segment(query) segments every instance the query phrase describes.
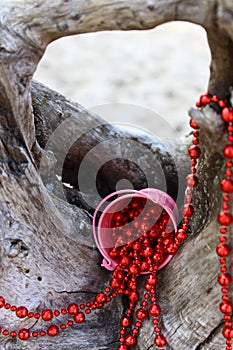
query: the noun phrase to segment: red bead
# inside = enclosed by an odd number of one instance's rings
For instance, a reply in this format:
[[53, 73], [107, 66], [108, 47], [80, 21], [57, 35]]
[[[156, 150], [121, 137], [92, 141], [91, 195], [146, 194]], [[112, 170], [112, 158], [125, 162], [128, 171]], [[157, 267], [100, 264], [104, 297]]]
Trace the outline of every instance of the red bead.
[[58, 317], [60, 315], [60, 311], [58, 310], [54, 310], [54, 316]]
[[160, 309], [159, 305], [155, 304], [152, 304], [149, 308], [149, 314], [154, 317], [155, 316], [159, 316], [161, 313], [161, 307]]
[[59, 333], [59, 328], [55, 325], [51, 325], [48, 327], [47, 334], [52, 337], [53, 337], [58, 335]]
[[195, 145], [193, 145], [189, 147], [188, 151], [191, 159], [196, 159], [200, 157], [201, 153], [201, 151], [199, 147]]
[[217, 103], [218, 103], [219, 99], [218, 96], [214, 95], [211, 97], [211, 101]]
[[5, 303], [5, 299], [1, 296], [0, 297], [0, 308], [4, 307]]
[[208, 94], [203, 94], [202, 96], [201, 94], [200, 101], [201, 105], [204, 106], [210, 103], [211, 101], [211, 99]]
[[85, 320], [85, 314], [82, 312], [77, 313], [74, 317], [74, 321], [77, 323], [83, 323]]
[[41, 315], [39, 314], [41, 313], [36, 313], [35, 315], [34, 313], [34, 318], [39, 319]]
[[67, 314], [67, 309], [61, 309], [61, 314], [63, 314], [63, 315]]
[[232, 159], [233, 157], [233, 145], [226, 145], [224, 148], [223, 152], [224, 156], [228, 159]]
[[200, 128], [199, 127], [197, 123], [192, 119], [190, 119], [190, 126], [194, 129], [196, 130]]
[[12, 307], [11, 305], [11, 311], [15, 312], [17, 309], [17, 307], [13, 305]]
[[130, 262], [130, 260], [127, 256], [123, 256], [120, 262], [121, 265], [124, 266], [128, 266]]
[[226, 179], [222, 180], [221, 184], [221, 188], [223, 192], [228, 193], [232, 193], [233, 191], [233, 181], [230, 179]]
[[220, 108], [224, 108], [226, 106], [226, 102], [223, 100], [219, 100], [218, 104]]
[[148, 265], [147, 261], [142, 261], [140, 264], [140, 271], [148, 271], [149, 267], [149, 263]]
[[183, 229], [179, 229], [177, 232], [176, 238], [181, 242], [185, 241], [188, 237], [188, 235]]
[[224, 315], [223, 319], [224, 317], [224, 320], [230, 321], [231, 320], [231, 316], [229, 315]]
[[24, 317], [28, 316], [28, 311], [26, 307], [22, 306], [21, 306], [17, 308], [16, 313], [17, 317], [22, 318], [26, 318]]
[[156, 274], [150, 274], [147, 278], [147, 280], [146, 280], [149, 285], [154, 286], [155, 286], [157, 282], [157, 278]]
[[124, 344], [121, 344], [118, 348], [117, 350], [128, 350], [128, 346]]
[[109, 255], [110, 257], [115, 258], [117, 255], [117, 251], [114, 247], [111, 251], [110, 249]]
[[10, 336], [15, 337], [17, 336], [17, 333], [15, 331], [11, 331], [13, 332], [10, 332]]
[[66, 324], [61, 324], [60, 327], [62, 329], [66, 329]]
[[33, 331], [32, 334], [33, 337], [38, 337], [38, 332], [37, 331]]
[[227, 314], [231, 313], [233, 309], [232, 305], [229, 301], [225, 301], [221, 303], [220, 306], [220, 311], [225, 314]]
[[39, 335], [40, 333], [40, 336], [44, 337], [42, 336], [46, 336], [46, 332], [44, 331], [40, 331]]
[[219, 260], [220, 260], [220, 264], [223, 265], [227, 264], [226, 263], [226, 258], [221, 257]]
[[134, 291], [132, 292], [130, 292], [128, 296], [129, 300], [134, 303], [135, 303], [139, 300], [139, 296], [138, 292]]
[[167, 343], [166, 339], [163, 335], [159, 334], [158, 334], [155, 338], [154, 342], [156, 346], [160, 347], [164, 347]]
[[161, 330], [158, 326], [154, 328], [154, 332], [156, 333], [160, 333], [161, 331]]
[[225, 171], [225, 173], [227, 178], [233, 177], [232, 176], [232, 171], [228, 169]]
[[131, 321], [129, 317], [125, 316], [124, 315], [121, 319], [120, 324], [121, 322], [122, 327], [128, 328], [127, 327], [131, 326]]
[[221, 266], [220, 269], [221, 272], [226, 273], [227, 271], [227, 270], [226, 266]]
[[228, 203], [223, 203], [222, 208], [224, 211], [230, 210], [228, 209], [230, 208]]
[[137, 341], [136, 342], [136, 337], [130, 334], [126, 336], [125, 340], [125, 344], [130, 347], [136, 345]]
[[137, 319], [141, 320], [139, 321], [144, 321], [147, 317], [148, 316], [147, 311], [143, 308], [141, 308], [136, 311], [136, 315]]
[[129, 273], [133, 275], [138, 275], [139, 271], [139, 267], [135, 264], [131, 264], [129, 267]]
[[120, 286], [120, 281], [119, 283], [118, 279], [114, 278], [112, 278], [110, 284], [113, 289], [118, 289]]
[[153, 248], [149, 246], [147, 246], [142, 250], [141, 254], [145, 257], [151, 257], [153, 254]]
[[45, 321], [49, 321], [53, 318], [53, 314], [52, 310], [48, 309], [46, 309], [42, 311], [42, 319]]
[[190, 217], [194, 214], [194, 210], [193, 206], [189, 204], [185, 204], [183, 207], [183, 210], [182, 211], [184, 216], [186, 216]]
[[218, 222], [220, 225], [227, 226], [231, 224], [232, 220], [232, 215], [230, 213], [224, 212], [220, 212], [218, 216]]
[[183, 230], [181, 229], [177, 231], [177, 233], [176, 237], [180, 242], [184, 242], [188, 237], [188, 234]]
[[230, 143], [233, 142], [233, 135], [228, 135], [228, 138], [227, 138]]
[[220, 229], [220, 233], [222, 234], [226, 234], [227, 232], [227, 228], [223, 227], [221, 228]]
[[226, 122], [228, 123], [233, 121], [233, 108], [231, 107], [227, 107], [223, 109], [222, 114], [222, 119]]
[[228, 288], [224, 287], [222, 287], [222, 293], [224, 294], [228, 294], [229, 290]]
[[27, 340], [30, 336], [30, 332], [29, 330], [24, 328], [24, 329], [19, 330], [18, 335], [19, 339], [23, 340]]
[[198, 179], [197, 176], [193, 175], [194, 174], [189, 174], [186, 178], [186, 182], [187, 186], [194, 187], [196, 187], [198, 183]]
[[98, 293], [95, 298], [95, 300], [98, 304], [102, 304], [106, 302], [106, 295], [103, 293]]
[[228, 321], [227, 321], [224, 323], [225, 327], [232, 327], [232, 323]]
[[189, 228], [190, 227], [186, 224], [182, 224], [182, 229], [185, 233]]
[[233, 338], [233, 331], [232, 327], [224, 327], [222, 331], [223, 336], [226, 338]]
[[74, 303], [73, 303], [69, 305], [67, 309], [69, 314], [72, 314], [73, 315], [78, 313], [79, 309], [78, 305]]
[[9, 335], [9, 331], [6, 329], [2, 331], [2, 333], [4, 336], [8, 336]]
[[221, 243], [221, 244], [218, 245], [216, 249], [217, 254], [222, 257], [228, 256], [230, 252], [230, 249], [229, 245]]

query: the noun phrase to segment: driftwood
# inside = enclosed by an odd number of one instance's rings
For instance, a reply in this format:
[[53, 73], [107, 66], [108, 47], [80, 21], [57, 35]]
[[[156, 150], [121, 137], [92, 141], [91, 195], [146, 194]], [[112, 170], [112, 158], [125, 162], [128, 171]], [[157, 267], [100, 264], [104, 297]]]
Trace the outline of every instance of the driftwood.
[[[102, 167], [96, 183], [102, 197], [114, 190], [117, 180], [127, 178], [136, 189], [149, 185], [168, 190], [181, 208], [184, 195], [184, 180], [189, 168], [186, 145], [162, 141], [116, 129], [82, 107], [32, 81], [32, 76], [48, 44], [61, 37], [74, 34], [104, 30], [120, 30], [148, 29], [172, 20], [184, 20], [201, 25], [207, 31], [212, 57], [209, 91], [224, 98], [229, 98], [233, 79], [233, 35], [232, 4], [230, 0], [167, 1], [149, 0], [118, 1], [102, 0], [81, 1], [1, 0], [0, 76], [0, 212], [1, 266], [0, 292], [13, 305], [27, 305], [30, 310], [39, 311], [46, 307], [59, 308], [73, 301], [80, 303], [90, 299], [108, 283], [111, 274], [99, 266], [101, 258], [92, 241], [91, 221], [94, 205], [100, 200], [96, 193], [82, 191], [77, 181], [77, 175], [82, 159], [99, 143], [109, 142], [118, 145], [120, 140], [132, 140], [144, 151], [147, 163], [147, 151], [155, 161], [147, 165], [145, 174], [132, 162], [135, 158], [134, 150], [120, 145], [116, 152], [131, 161], [115, 160]], [[218, 309], [219, 290], [216, 286], [216, 278], [218, 271], [218, 260], [215, 255], [217, 236], [216, 212], [220, 204], [219, 182], [223, 164], [221, 150], [224, 143], [224, 127], [219, 120], [219, 114], [207, 107], [202, 113], [191, 109], [190, 114], [200, 123], [202, 134], [201, 144], [203, 150], [198, 171], [200, 179], [195, 198], [196, 215], [192, 223], [190, 239], [179, 251], [170, 264], [159, 273], [158, 298], [163, 311], [161, 322], [169, 344], [168, 349], [180, 350], [195, 349], [222, 349], [224, 342], [221, 336], [221, 315]], [[42, 337], [24, 342], [0, 335], [0, 349], [117, 349], [119, 320], [125, 306], [125, 299], [118, 298], [102, 310], [94, 312], [86, 323], [68, 329], [55, 338]], [[15, 330], [25, 326], [40, 330], [40, 321], [33, 319], [17, 320], [6, 310], [1, 310], [1, 326]], [[152, 328], [148, 321], [142, 330], [137, 350], [153, 349]], [[88, 169], [94, 169], [102, 159], [97, 153], [87, 158]], [[68, 152], [61, 155], [59, 146], [63, 143]], [[65, 187], [56, 175], [62, 176], [63, 181], [74, 187]]]

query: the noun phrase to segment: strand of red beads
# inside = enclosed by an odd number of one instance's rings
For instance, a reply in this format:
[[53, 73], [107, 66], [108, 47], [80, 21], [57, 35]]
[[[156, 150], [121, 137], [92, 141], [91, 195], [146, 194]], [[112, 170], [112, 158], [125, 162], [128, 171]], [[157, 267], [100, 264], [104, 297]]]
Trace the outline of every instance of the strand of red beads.
[[[161, 313], [161, 309], [157, 302], [156, 292], [158, 267], [163, 261], [166, 254], [175, 254], [180, 246], [188, 237], [189, 222], [194, 213], [194, 208], [192, 204], [192, 197], [193, 189], [198, 183], [196, 172], [197, 161], [201, 153], [199, 146], [199, 125], [191, 118], [190, 125], [193, 129], [193, 143], [188, 150], [191, 162], [191, 170], [186, 179], [187, 185], [185, 201], [183, 208], [183, 221], [180, 229], [176, 232], [169, 227], [169, 216], [167, 212], [154, 204], [147, 210], [145, 219], [140, 225], [135, 221], [133, 230], [125, 232], [121, 231], [120, 227], [137, 218], [145, 206], [143, 199], [132, 200], [128, 208], [124, 209], [124, 212], [116, 213], [113, 232], [116, 236], [116, 244], [109, 253], [114, 259], [118, 259], [119, 263], [113, 272], [110, 284], [103, 292], [97, 294], [93, 300], [79, 305], [72, 303], [68, 307], [57, 310], [45, 309], [40, 312], [29, 312], [25, 306], [17, 307], [6, 302], [3, 296], [0, 296], [0, 307], [14, 312], [17, 317], [21, 318], [25, 317], [39, 319], [48, 322], [62, 315], [71, 315], [73, 319], [57, 325], [51, 324], [45, 330], [37, 331], [31, 331], [25, 328], [19, 330], [18, 332], [0, 328], [0, 333], [6, 336], [18, 337], [22, 340], [27, 340], [30, 336], [35, 337], [48, 335], [52, 337], [57, 336], [60, 331], [77, 324], [83, 323], [92, 310], [101, 308], [119, 294], [127, 295], [129, 302], [129, 306], [120, 321], [121, 328], [119, 338], [120, 345], [117, 350], [127, 350], [131, 347], [136, 345], [139, 332], [145, 320], [150, 316], [154, 327], [154, 343], [161, 350], [166, 346], [167, 340], [161, 333], [159, 325], [159, 317]], [[231, 322], [231, 315], [233, 308], [228, 295], [228, 286], [231, 281], [231, 277], [227, 272], [226, 259], [230, 252], [226, 237], [227, 229], [232, 220], [229, 203], [230, 199], [229, 194], [233, 192], [232, 170], [233, 146], [233, 108], [227, 106], [226, 102], [211, 94], [206, 94], [201, 96], [197, 104], [198, 109], [212, 103], [217, 103], [221, 110], [222, 118], [228, 125], [228, 142], [223, 152], [226, 159], [226, 168], [225, 177], [221, 183], [223, 194], [223, 201], [222, 210], [219, 214], [218, 221], [221, 226], [220, 231], [220, 243], [217, 247], [217, 253], [220, 257], [221, 271], [218, 277], [218, 282], [222, 288], [222, 300], [220, 308], [224, 315], [224, 325], [223, 334], [226, 339], [226, 350], [232, 350], [233, 329]], [[140, 274], [148, 271], [145, 283], [145, 291], [141, 301], [138, 289], [138, 278]], [[159, 217], [154, 226], [150, 223], [160, 211]], [[128, 236], [128, 244], [124, 240], [124, 236]], [[135, 311], [135, 321], [133, 325], [133, 315]]]
[[211, 103], [217, 104], [220, 109], [222, 120], [227, 124], [228, 136], [228, 144], [223, 148], [223, 153], [225, 160], [225, 177], [221, 180], [222, 200], [222, 208], [218, 215], [218, 222], [220, 226], [220, 232], [219, 243], [217, 246], [216, 252], [220, 259], [220, 273], [218, 276], [218, 282], [221, 287], [222, 295], [222, 300], [219, 306], [220, 310], [223, 314], [224, 322], [224, 326], [222, 332], [223, 335], [226, 340], [226, 350], [232, 350], [232, 345], [233, 331], [231, 319], [233, 308], [232, 302], [229, 299], [229, 286], [231, 282], [231, 276], [228, 272], [227, 263], [227, 258], [230, 253], [230, 248], [227, 242], [227, 238], [228, 228], [232, 221], [232, 216], [230, 203], [230, 195], [233, 191], [232, 171], [233, 161], [232, 163], [233, 155], [233, 109], [227, 102], [209, 94], [201, 95], [201, 97], [197, 105], [199, 107], [203, 107]]
[[[101, 308], [119, 294], [125, 294], [129, 300], [129, 306], [125, 315], [123, 315], [120, 321], [121, 326], [119, 339], [120, 343], [118, 350], [126, 350], [137, 344], [137, 337], [144, 321], [151, 315], [154, 328], [155, 337], [154, 341], [155, 345], [162, 350], [167, 343], [166, 338], [161, 334], [161, 330], [159, 326], [159, 317], [161, 313], [161, 309], [157, 303], [156, 293], [157, 277], [156, 273], [166, 254], [175, 254], [180, 244], [184, 242], [188, 237], [187, 233], [189, 220], [193, 214], [194, 210], [191, 204], [191, 200], [192, 188], [197, 185], [197, 179], [195, 175], [196, 160], [200, 154], [200, 150], [198, 146], [198, 132], [195, 130], [193, 144], [189, 149], [192, 164], [191, 169], [191, 173], [187, 178], [187, 191], [186, 202], [183, 209], [184, 218], [181, 229], [175, 232], [170, 221], [168, 213], [158, 205], [155, 205], [153, 202], [148, 205], [147, 200], [137, 198], [131, 201], [130, 205], [121, 212], [115, 213], [115, 221], [113, 224], [116, 244], [112, 249], [109, 254], [120, 262], [112, 274], [112, 278], [109, 286], [105, 288], [105, 291], [97, 294], [94, 301], [79, 305], [72, 303], [68, 307], [57, 310], [45, 309], [40, 312], [29, 312], [25, 306], [16, 307], [6, 303], [4, 298], [0, 296], [0, 307], [15, 312], [16, 316], [20, 318], [40, 318], [44, 321], [48, 322], [61, 315], [72, 315], [73, 319], [59, 325], [50, 324], [45, 330], [37, 331], [31, 331], [25, 328], [19, 330], [18, 332], [5, 329], [0, 329], [1, 333], [6, 336], [10, 334], [13, 338], [17, 336], [22, 340], [27, 340], [30, 336], [35, 337], [48, 335], [53, 337], [58, 335], [60, 331], [77, 324], [82, 324], [85, 320], [85, 315], [90, 314], [93, 309]], [[144, 295], [141, 301], [139, 296], [137, 279], [142, 272], [149, 272], [146, 278]], [[134, 221], [134, 229], [126, 232], [122, 228], [127, 222]], [[144, 209], [146, 205], [147, 207], [144, 220], [140, 223], [137, 219]], [[191, 120], [192, 127], [197, 130], [197, 125]], [[132, 322], [134, 311], [136, 320], [133, 326]], [[128, 237], [128, 243], [125, 244], [124, 237]], [[159, 217], [154, 224], [154, 217]], [[140, 300], [140, 306], [136, 306]]]
[[[191, 159], [191, 173], [187, 178], [187, 191], [186, 202], [183, 208], [184, 217], [182, 227], [176, 233], [169, 222], [169, 214], [159, 206], [150, 202], [144, 219], [140, 224], [136, 219], [134, 223], [134, 230], [124, 232], [119, 228], [124, 226], [127, 222], [132, 221], [140, 215], [144, 208], [147, 200], [141, 199], [132, 200], [128, 208], [124, 209], [124, 212], [116, 213], [115, 216], [114, 228], [116, 245], [112, 249], [108, 255], [118, 259], [119, 263], [113, 272], [109, 287], [105, 288], [104, 292], [98, 293], [93, 301], [78, 305], [73, 303], [67, 307], [60, 310], [45, 309], [40, 312], [29, 312], [25, 306], [21, 306], [17, 307], [6, 302], [2, 295], [0, 298], [0, 308], [4, 308], [13, 312], [19, 318], [29, 318], [41, 319], [46, 322], [52, 321], [54, 317], [58, 317], [62, 315], [72, 315], [73, 319], [59, 325], [51, 324], [45, 330], [37, 331], [31, 331], [25, 328], [19, 330], [18, 332], [0, 328], [0, 332], [6, 336], [18, 337], [22, 340], [28, 340], [30, 336], [35, 337], [48, 335], [52, 337], [57, 336], [60, 331], [77, 324], [83, 323], [92, 310], [103, 307], [108, 302], [109, 302], [119, 294], [126, 294], [129, 300], [129, 304], [128, 308], [120, 321], [121, 326], [119, 339], [120, 343], [118, 350], [127, 350], [131, 347], [136, 345], [139, 332], [145, 320], [150, 316], [153, 324], [155, 337], [154, 342], [156, 346], [162, 350], [167, 343], [166, 338], [161, 334], [161, 330], [159, 326], [159, 318], [161, 310], [157, 302], [156, 292], [157, 278], [157, 271], [159, 266], [163, 261], [166, 254], [175, 254], [179, 247], [188, 237], [187, 231], [190, 218], [193, 214], [194, 210], [191, 204], [192, 189], [197, 185], [196, 170], [196, 161], [200, 154], [200, 150], [198, 146], [198, 136], [197, 125], [191, 120], [191, 126], [195, 129], [194, 134], [193, 145], [189, 148], [189, 152]], [[142, 272], [149, 272], [146, 278], [144, 295], [141, 301], [140, 299], [137, 279]], [[126, 245], [123, 238], [128, 236], [128, 242]], [[133, 325], [133, 313], [135, 312], [135, 321]], [[154, 217], [159, 217], [153, 225]]]

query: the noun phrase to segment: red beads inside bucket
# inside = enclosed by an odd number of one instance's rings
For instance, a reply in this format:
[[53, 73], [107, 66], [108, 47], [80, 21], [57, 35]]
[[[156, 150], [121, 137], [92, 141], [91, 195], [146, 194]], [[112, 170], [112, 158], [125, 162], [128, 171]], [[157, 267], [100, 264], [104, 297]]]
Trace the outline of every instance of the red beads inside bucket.
[[[131, 270], [131, 265], [136, 263], [139, 274], [144, 273], [149, 273], [153, 268], [160, 269], [168, 263], [177, 249], [174, 243], [176, 228], [176, 222], [178, 219], [178, 212], [175, 204], [171, 197], [161, 191], [153, 189], [148, 189], [139, 191], [119, 191], [104, 199], [98, 207], [95, 214], [93, 224], [94, 236], [98, 247], [104, 258], [102, 266], [112, 271], [119, 263], [125, 270]], [[96, 218], [97, 213], [106, 201], [113, 198], [117, 195], [122, 195], [111, 202], [103, 211], [100, 217], [97, 228], [95, 227], [97, 219]]]
[[[114, 293], [127, 295], [129, 302], [128, 307], [120, 321], [121, 326], [120, 333], [120, 344], [117, 350], [126, 350], [137, 344], [137, 336], [144, 321], [151, 316], [155, 334], [154, 342], [156, 346], [163, 348], [166, 344], [166, 339], [161, 333], [158, 317], [160, 316], [161, 310], [157, 302], [156, 292], [157, 278], [156, 272], [168, 263], [179, 247], [175, 243], [177, 230], [176, 223], [178, 220], [178, 211], [173, 199], [163, 192], [155, 189], [146, 189], [139, 191], [131, 191], [123, 190], [112, 194], [104, 199], [97, 208], [94, 216], [93, 225], [94, 238], [99, 249], [104, 258], [102, 265], [108, 269], [113, 270], [110, 285]], [[147, 274], [144, 287], [144, 295], [140, 297], [138, 285], [138, 278], [140, 274]], [[113, 199], [104, 209], [97, 224], [97, 215], [106, 202]], [[136, 316], [133, 318], [133, 312]], [[115, 199], [117, 194], [119, 197]]]

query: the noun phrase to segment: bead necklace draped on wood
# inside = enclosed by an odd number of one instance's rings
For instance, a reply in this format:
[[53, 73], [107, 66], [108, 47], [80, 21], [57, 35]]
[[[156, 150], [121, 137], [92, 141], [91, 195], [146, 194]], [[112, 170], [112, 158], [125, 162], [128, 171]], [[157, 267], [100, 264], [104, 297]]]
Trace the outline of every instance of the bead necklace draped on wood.
[[[111, 240], [115, 244], [107, 249], [109, 259], [112, 259], [115, 263], [109, 285], [92, 300], [79, 305], [73, 303], [59, 310], [45, 309], [35, 313], [22, 306], [11, 305], [6, 301], [4, 296], [0, 296], [0, 307], [15, 313], [15, 316], [21, 319], [30, 318], [40, 319], [50, 324], [42, 330], [32, 330], [25, 328], [17, 330], [8, 330], [1, 324], [0, 333], [5, 336], [17, 337], [22, 340], [48, 335], [52, 337], [57, 336], [68, 327], [85, 322], [87, 315], [97, 309], [103, 308], [105, 304], [110, 302], [119, 295], [125, 295], [128, 299], [128, 307], [120, 320], [119, 343], [118, 350], [127, 350], [136, 345], [138, 336], [144, 321], [150, 317], [152, 321], [155, 346], [162, 350], [166, 346], [167, 341], [159, 325], [159, 318], [162, 311], [158, 303], [156, 292], [156, 288], [158, 280], [157, 272], [164, 264], [168, 262], [167, 257], [176, 253], [180, 245], [187, 240], [190, 220], [196, 210], [192, 204], [192, 197], [193, 189], [198, 183], [196, 172], [197, 161], [201, 154], [201, 150], [199, 146], [199, 125], [191, 118], [190, 125], [193, 129], [193, 143], [188, 150], [191, 162], [190, 174], [186, 178], [187, 186], [184, 205], [182, 210], [183, 219], [178, 231], [173, 219], [173, 213], [168, 211], [161, 203], [155, 203], [153, 199], [145, 195], [133, 193], [129, 203], [122, 209], [118, 210], [111, 215], [110, 230]], [[215, 104], [220, 110], [223, 121], [227, 124], [228, 136], [228, 143], [222, 151], [226, 161], [225, 177], [221, 182], [222, 197], [223, 201], [221, 210], [218, 216], [218, 222], [220, 226], [220, 236], [216, 251], [220, 259], [220, 273], [218, 277], [218, 282], [222, 288], [222, 300], [219, 307], [224, 319], [223, 335], [226, 339], [226, 350], [232, 350], [233, 329], [231, 319], [233, 307], [229, 297], [229, 286], [231, 282], [231, 276], [228, 272], [227, 263], [227, 258], [231, 251], [227, 241], [228, 228], [232, 221], [230, 201], [230, 195], [233, 191], [232, 171], [233, 163], [233, 109], [228, 102], [207, 93], [201, 96], [196, 105], [199, 108]], [[138, 277], [142, 274], [147, 274], [143, 295], [139, 295]], [[67, 317], [66, 322], [59, 322], [59, 316]], [[133, 222], [133, 226], [128, 225]]]

